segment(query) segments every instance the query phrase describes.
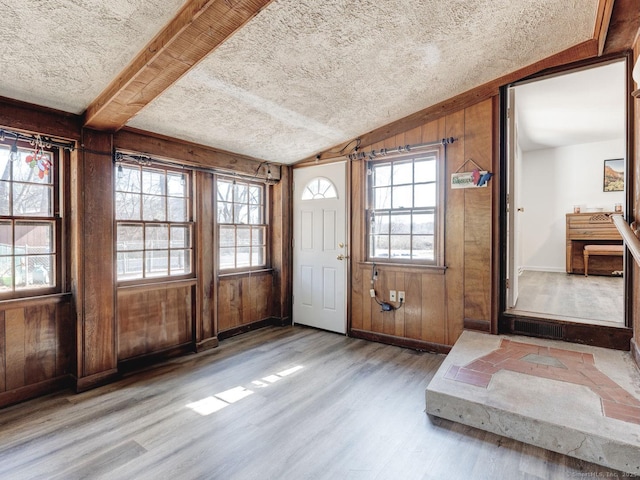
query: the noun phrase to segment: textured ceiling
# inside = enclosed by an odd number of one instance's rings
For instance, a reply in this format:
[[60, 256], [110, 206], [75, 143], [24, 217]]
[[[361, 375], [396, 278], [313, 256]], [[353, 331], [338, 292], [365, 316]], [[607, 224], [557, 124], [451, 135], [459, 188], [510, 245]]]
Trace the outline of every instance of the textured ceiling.
[[83, 113], [86, 108], [135, 56], [178, 11], [186, 0], [0, 0], [0, 47], [2, 51], [2, 65], [0, 69], [0, 95], [77, 114]]
[[[594, 37], [597, 0], [313, 0], [276, 0], [132, 119], [127, 125], [275, 162], [292, 163], [449, 98]], [[183, 4], [183, 0], [0, 0], [0, 34], [5, 68], [0, 69], [0, 95], [80, 114]]]
[[593, 37], [597, 0], [428, 0], [360, 1], [332, 0], [323, 1], [277, 0], [135, 117], [129, 125], [265, 159], [287, 163], [304, 158], [558, 52]]

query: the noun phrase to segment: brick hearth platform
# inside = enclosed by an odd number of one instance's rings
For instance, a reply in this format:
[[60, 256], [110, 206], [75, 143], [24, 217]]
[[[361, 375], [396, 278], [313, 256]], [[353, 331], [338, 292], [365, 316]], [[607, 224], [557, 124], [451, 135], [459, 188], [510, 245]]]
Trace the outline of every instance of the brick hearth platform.
[[426, 395], [427, 413], [489, 431], [527, 443], [636, 475], [640, 475], [640, 373], [629, 353], [568, 343], [517, 336], [498, 336], [466, 331], [460, 338], [427, 388]]

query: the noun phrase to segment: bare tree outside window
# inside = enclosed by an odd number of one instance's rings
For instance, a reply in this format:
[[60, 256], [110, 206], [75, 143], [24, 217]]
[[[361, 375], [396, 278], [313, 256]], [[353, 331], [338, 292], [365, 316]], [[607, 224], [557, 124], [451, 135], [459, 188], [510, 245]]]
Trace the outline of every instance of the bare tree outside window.
[[433, 154], [389, 161], [371, 162], [368, 171], [369, 198], [368, 219], [368, 246], [369, 258], [373, 260], [385, 259], [393, 261], [415, 261], [434, 264], [436, 257], [435, 251], [437, 202], [437, 156]]
[[52, 152], [39, 151], [40, 158], [48, 165], [47, 169], [32, 161], [34, 150], [18, 147], [19, 158], [13, 162], [9, 160], [10, 146], [0, 144], [0, 294], [9, 294], [33, 290], [36, 295], [43, 289], [50, 290], [56, 286], [57, 251], [56, 244], [56, 220], [58, 216], [54, 211], [54, 203], [56, 166]]
[[115, 195], [117, 234], [117, 269], [118, 281], [141, 279], [180, 276], [192, 274], [193, 244], [192, 246], [193, 224], [191, 220], [191, 201], [189, 184], [190, 176], [186, 173], [156, 166], [146, 166], [119, 164], [115, 167], [116, 187]]
[[267, 260], [266, 250], [267, 234], [267, 228], [265, 216], [265, 185], [244, 181], [235, 180], [219, 177], [216, 183], [216, 205], [219, 241], [219, 265], [221, 270], [242, 269], [250, 269], [256, 267], [265, 267]]

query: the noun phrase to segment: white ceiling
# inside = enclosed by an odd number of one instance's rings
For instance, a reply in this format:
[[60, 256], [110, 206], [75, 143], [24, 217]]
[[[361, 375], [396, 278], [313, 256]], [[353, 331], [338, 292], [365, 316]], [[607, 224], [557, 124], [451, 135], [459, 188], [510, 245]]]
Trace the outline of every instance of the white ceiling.
[[609, 64], [543, 79], [517, 86], [515, 99], [518, 122], [518, 140], [523, 151], [527, 151], [619, 139], [625, 138], [626, 128], [626, 66], [624, 61], [617, 61]]
[[[274, 162], [292, 163], [435, 104], [580, 43], [593, 37], [598, 0], [273, 0], [273, 2], [130, 121], [127, 125]], [[0, 0], [0, 37], [4, 61], [0, 73], [0, 95], [80, 114], [181, 7], [183, 0]]]

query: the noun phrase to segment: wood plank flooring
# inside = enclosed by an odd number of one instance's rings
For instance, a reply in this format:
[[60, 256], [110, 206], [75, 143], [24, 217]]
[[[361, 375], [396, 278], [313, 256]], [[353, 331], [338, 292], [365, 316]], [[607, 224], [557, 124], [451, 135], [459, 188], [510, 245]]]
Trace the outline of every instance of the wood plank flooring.
[[0, 410], [0, 479], [260, 479], [557, 479], [598, 477], [623, 478], [621, 473], [441, 419], [431, 418], [425, 414], [425, 388], [445, 357], [354, 339], [305, 327], [270, 327], [223, 341], [217, 349], [171, 361], [131, 375], [118, 382], [81, 394], [63, 392]]
[[516, 307], [509, 311], [535, 313], [575, 322], [615, 326], [624, 326], [624, 281], [623, 277], [589, 276], [552, 272], [524, 271], [519, 278], [519, 294]]

